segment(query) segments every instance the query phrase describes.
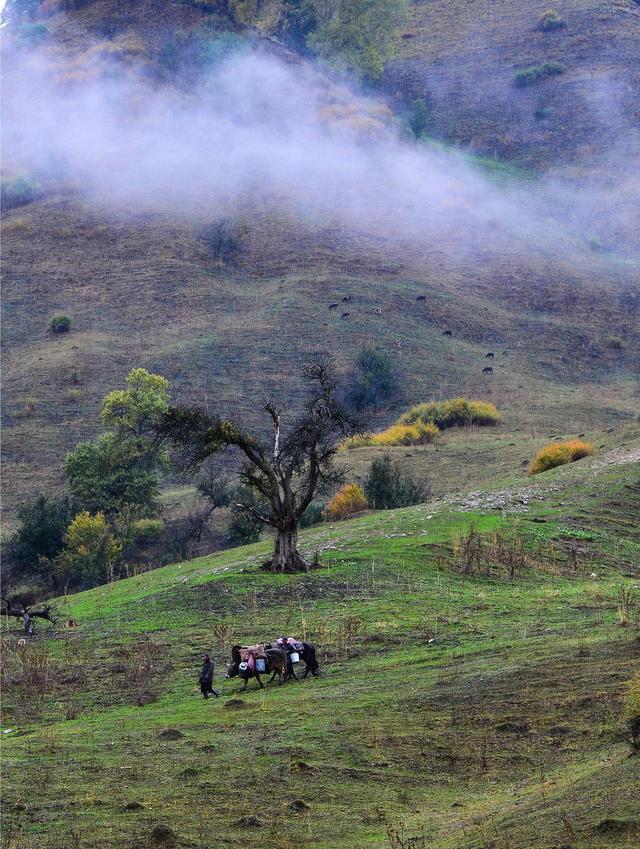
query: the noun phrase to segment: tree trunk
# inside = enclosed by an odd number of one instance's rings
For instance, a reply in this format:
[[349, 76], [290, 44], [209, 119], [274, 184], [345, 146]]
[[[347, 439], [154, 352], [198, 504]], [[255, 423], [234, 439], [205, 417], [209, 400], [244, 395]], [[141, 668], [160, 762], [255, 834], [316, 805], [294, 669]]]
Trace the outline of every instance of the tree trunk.
[[300, 572], [309, 570], [310, 565], [299, 552], [297, 546], [298, 529], [297, 522], [292, 520], [285, 528], [278, 528], [273, 558], [264, 564], [264, 568], [276, 572]]

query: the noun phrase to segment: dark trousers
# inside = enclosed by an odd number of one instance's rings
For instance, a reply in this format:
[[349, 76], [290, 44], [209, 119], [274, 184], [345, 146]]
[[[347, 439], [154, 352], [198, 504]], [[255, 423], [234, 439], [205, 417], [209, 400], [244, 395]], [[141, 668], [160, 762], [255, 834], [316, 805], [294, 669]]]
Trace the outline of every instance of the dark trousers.
[[200, 683], [201, 691], [204, 697], [204, 698], [208, 698], [210, 694], [218, 697], [218, 692], [213, 689], [211, 681], [201, 681]]

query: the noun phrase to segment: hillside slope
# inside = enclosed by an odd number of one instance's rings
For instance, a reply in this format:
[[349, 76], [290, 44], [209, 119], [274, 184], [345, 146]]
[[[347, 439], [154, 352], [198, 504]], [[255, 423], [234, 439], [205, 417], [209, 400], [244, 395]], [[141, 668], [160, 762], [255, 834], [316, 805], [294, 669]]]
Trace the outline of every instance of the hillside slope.
[[[468, 229], [464, 219], [437, 220], [447, 206], [463, 207], [466, 176], [436, 216], [436, 229], [416, 239], [383, 207], [377, 211], [388, 231], [346, 225], [338, 211], [311, 219], [241, 201], [231, 214], [214, 206], [189, 213], [106, 207], [78, 190], [78, 184], [55, 180], [38, 199], [3, 215], [3, 345], [5, 510], [14, 515], [17, 506], [40, 488], [52, 493], [60, 484], [64, 454], [80, 439], [96, 433], [101, 398], [138, 364], [167, 375], [176, 400], [203, 401], [253, 422], [263, 398], [280, 396], [285, 403], [301, 397], [295, 375], [300, 362], [312, 354], [334, 355], [340, 373], [347, 378], [364, 344], [375, 344], [394, 356], [404, 377], [404, 402], [464, 393], [493, 399], [503, 409], [510, 429], [529, 427], [544, 434], [606, 428], [637, 416], [637, 377], [640, 370], [640, 291], [638, 282], [637, 234], [630, 211], [625, 234], [636, 232], [626, 247], [610, 204], [558, 244], [556, 221], [528, 222], [539, 233], [535, 245], [524, 250], [495, 197], [497, 220], [484, 212], [482, 228]], [[435, 68], [443, 70], [450, 84], [456, 66], [465, 81], [479, 61], [506, 51], [496, 72], [510, 100], [512, 63], [544, 59], [542, 34], [532, 32], [540, 4], [428, 3], [412, 7], [411, 39], [402, 39], [402, 56], [388, 71], [409, 74], [392, 85], [408, 101], [426, 92], [410, 80]], [[127, 74], [139, 64], [149, 72], [167, 38], [205, 26], [216, 33], [230, 24], [195, 7], [142, 1], [130, 9], [101, 0], [64, 14], [55, 2], [45, 4], [39, 18], [49, 29], [58, 74], [71, 79], [93, 78], [107, 56], [110, 72]], [[636, 10], [626, 1], [559, 5], [568, 27], [547, 36], [571, 51], [571, 72], [541, 85], [565, 92], [578, 71], [581, 79], [610, 73], [634, 87], [637, 71], [628, 49], [635, 39]], [[546, 149], [547, 166], [553, 164], [549, 147], [568, 134], [528, 135], [529, 121], [487, 106], [488, 126], [481, 130], [483, 101], [471, 108], [446, 95], [436, 112], [457, 127], [433, 126], [436, 135], [522, 160]], [[205, 234], [219, 225], [223, 214], [237, 248], [228, 256], [215, 255]], [[596, 141], [572, 112], [570, 145], [597, 153]], [[47, 328], [54, 313], [69, 313], [71, 334], [54, 337]], [[518, 177], [508, 190], [529, 200], [544, 190]], [[493, 376], [483, 375], [484, 355], [490, 349], [500, 352]], [[518, 137], [512, 145], [498, 143], [503, 118]], [[581, 161], [588, 173], [598, 172], [601, 161], [591, 155]], [[489, 194], [505, 177], [500, 173], [481, 184]], [[350, 307], [329, 312], [328, 305], [351, 295]], [[516, 93], [527, 112], [534, 89]], [[457, 160], [437, 159], [444, 174]], [[476, 146], [472, 126], [486, 139]], [[471, 163], [474, 176], [488, 163]], [[524, 38], [533, 51], [521, 56]]]
[[[402, 827], [406, 838], [422, 834], [429, 849], [476, 849], [487, 846], [540, 849], [569, 845], [589, 849], [636, 847], [640, 830], [640, 809], [636, 792], [640, 763], [615, 736], [623, 692], [639, 658], [637, 584], [640, 577], [640, 461], [637, 444], [534, 479], [528, 498], [514, 490], [511, 506], [497, 511], [489, 487], [484, 504], [476, 498], [377, 513], [303, 532], [303, 549], [319, 551], [326, 568], [303, 576], [266, 575], [258, 570], [266, 549], [262, 544], [171, 566], [55, 602], [59, 616], [77, 619], [78, 629], [44, 630], [23, 654], [5, 625], [5, 756], [4, 835], [6, 848], [57, 847], [72, 838], [81, 849], [117, 846], [341, 847], [388, 847], [387, 826]], [[238, 695], [238, 682], [221, 679], [231, 643], [269, 638], [283, 631], [299, 634], [319, 645], [322, 677]], [[480, 532], [522, 533], [532, 560], [510, 580], [502, 568], [463, 575], [453, 561], [451, 544], [473, 526]], [[199, 655], [213, 648], [221, 698], [204, 702], [195, 686]], [[30, 680], [26, 658], [36, 652], [46, 676]], [[631, 589], [631, 607], [622, 607], [621, 587]]]

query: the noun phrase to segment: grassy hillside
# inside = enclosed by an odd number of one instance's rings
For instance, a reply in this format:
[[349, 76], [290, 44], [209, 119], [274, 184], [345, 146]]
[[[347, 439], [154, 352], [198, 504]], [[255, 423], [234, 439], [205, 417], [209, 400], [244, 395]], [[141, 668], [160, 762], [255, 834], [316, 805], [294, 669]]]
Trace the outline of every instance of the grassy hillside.
[[[240, 243], [236, 256], [224, 260], [211, 255], [201, 233], [217, 216], [116, 213], [88, 203], [68, 184], [3, 215], [3, 382], [5, 509], [9, 515], [38, 488], [53, 492], [61, 483], [60, 467], [66, 452], [79, 440], [97, 432], [100, 399], [138, 364], [166, 374], [177, 399], [208, 403], [251, 420], [264, 397], [279, 395], [294, 402], [300, 393], [294, 377], [300, 361], [313, 353], [331, 353], [346, 377], [362, 345], [374, 343], [393, 355], [405, 379], [405, 402], [465, 393], [493, 400], [504, 411], [509, 427], [551, 437], [560, 432], [605, 429], [637, 416], [637, 379], [640, 361], [638, 265], [633, 255], [617, 255], [614, 238], [603, 253], [589, 245], [590, 232], [568, 244], [562, 256], [545, 248], [527, 257], [500, 231], [476, 240], [452, 228], [423, 249], [395, 238], [351, 233], [329, 220], [308, 224], [264, 211], [239, 207], [231, 223]], [[413, 73], [433, 75], [439, 67], [448, 79], [460, 67], [460, 101], [443, 93], [433, 133], [493, 153], [490, 143], [473, 144], [473, 132], [495, 140], [500, 154], [520, 160], [557, 147], [559, 138], [595, 153], [597, 146], [574, 112], [543, 139], [512, 111], [505, 113], [493, 94], [483, 130], [483, 101], [469, 108], [464, 99], [495, 88], [493, 79], [482, 89], [471, 72], [481, 62], [487, 74], [495, 72], [510, 102], [512, 68], [568, 52], [571, 71], [540, 86], [565, 92], [577, 75], [586, 78], [636, 74], [629, 52], [638, 18], [635, 5], [625, 1], [599, 4], [557, 3], [567, 27], [549, 34], [533, 31], [543, 7], [536, 3], [432, 3], [416, 5], [395, 67], [411, 69], [390, 87], [404, 100], [429, 93], [413, 85]], [[82, 62], [107, 53], [119, 67], [151, 63], [168, 36], [206, 26], [217, 31], [230, 24], [191, 5], [140, 2], [127, 11], [107, 0], [96, 0], [68, 13], [55, 2], [45, 4], [38, 20], [47, 23], [60, 73], [74, 75]], [[47, 328], [52, 315], [65, 312], [73, 321], [71, 333], [54, 337]], [[492, 376], [482, 375], [485, 352], [501, 350]], [[353, 296], [346, 319], [327, 307], [346, 295]], [[516, 92], [527, 115], [534, 88]], [[499, 140], [508, 127], [518, 138], [504, 146]], [[592, 109], [581, 101], [575, 108], [585, 117]], [[622, 347], [611, 347], [611, 336], [622, 338]], [[585, 168], [598, 167], [593, 157], [586, 157]]]
[[[44, 629], [24, 651], [5, 627], [5, 678], [4, 759], [4, 845], [9, 849], [70, 845], [85, 847], [130, 846], [355, 847], [394, 846], [386, 836], [387, 824], [404, 828], [405, 838], [423, 834], [430, 849], [636, 847], [640, 834], [639, 763], [615, 737], [625, 683], [638, 668], [640, 459], [637, 435], [625, 445], [530, 480], [526, 493], [519, 487], [487, 487], [483, 498], [471, 496], [374, 514], [304, 532], [303, 549], [320, 552], [325, 568], [304, 576], [265, 575], [259, 571], [267, 543], [178, 564], [55, 602], [61, 618], [75, 617], [78, 629]], [[319, 644], [322, 677], [238, 696], [238, 682], [221, 680], [231, 642], [269, 638], [287, 630]], [[500, 530], [523, 535], [531, 562], [510, 580], [499, 567], [463, 575], [452, 553], [452, 541], [466, 534], [472, 523], [482, 534]], [[200, 652], [213, 649], [221, 698], [204, 702], [195, 687]], [[622, 603], [621, 588], [633, 591], [628, 616]]]
[[[640, 31], [640, 14], [633, 0], [602, 2], [595, 0], [559, 0], [554, 3], [482, 0], [463, 3], [433, 0], [412, 4], [410, 23], [401, 40], [400, 55], [389, 64], [384, 77], [385, 87], [402, 103], [422, 96], [429, 105], [433, 131], [485, 153], [535, 167], [551, 167], [563, 160], [574, 160], [580, 167], [610, 150], [612, 138], [627, 139], [630, 126], [638, 127], [638, 116], [629, 80], [640, 74], [640, 59], [637, 48]], [[521, 90], [514, 87], [514, 74], [520, 69], [539, 65], [553, 61], [565, 68], [562, 74]], [[539, 24], [545, 10], [555, 10], [559, 27], [545, 31]]]

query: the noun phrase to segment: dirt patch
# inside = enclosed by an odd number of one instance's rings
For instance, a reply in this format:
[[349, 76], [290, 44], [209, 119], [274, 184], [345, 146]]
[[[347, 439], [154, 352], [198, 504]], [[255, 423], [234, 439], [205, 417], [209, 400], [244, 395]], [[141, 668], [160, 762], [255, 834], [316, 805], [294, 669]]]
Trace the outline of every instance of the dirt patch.
[[185, 736], [183, 733], [176, 729], [169, 728], [162, 731], [159, 735], [160, 738], [166, 740], [179, 740], [184, 738]]

